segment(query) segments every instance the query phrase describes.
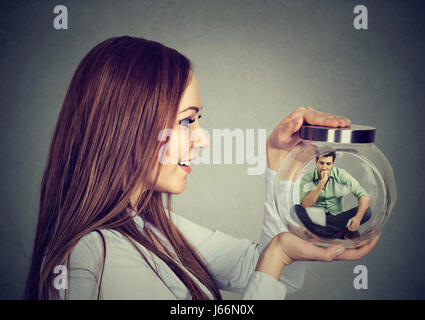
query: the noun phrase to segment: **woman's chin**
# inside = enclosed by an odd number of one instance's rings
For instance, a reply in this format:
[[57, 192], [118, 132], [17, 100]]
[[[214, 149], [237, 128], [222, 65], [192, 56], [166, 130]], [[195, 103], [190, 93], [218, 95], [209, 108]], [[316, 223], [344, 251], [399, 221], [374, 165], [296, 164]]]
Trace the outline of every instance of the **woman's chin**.
[[179, 174], [180, 175], [176, 175], [160, 176], [156, 185], [156, 186], [155, 190], [161, 192], [173, 194], [179, 194], [183, 192], [185, 190], [187, 182], [187, 175], [184, 176]]
[[186, 187], [186, 179], [184, 182], [171, 186], [170, 186], [164, 190], [161, 191], [169, 193], [174, 194], [179, 194], [183, 193]]
[[184, 183], [184, 185], [178, 189], [173, 192], [173, 194], [180, 194], [184, 192], [186, 185], [186, 183]]

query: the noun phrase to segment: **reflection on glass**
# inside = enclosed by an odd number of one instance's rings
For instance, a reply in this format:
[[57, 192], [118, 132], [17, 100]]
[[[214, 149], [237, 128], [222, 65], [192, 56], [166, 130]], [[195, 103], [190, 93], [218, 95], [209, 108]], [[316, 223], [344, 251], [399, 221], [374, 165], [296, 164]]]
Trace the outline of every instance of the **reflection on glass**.
[[[299, 185], [300, 203], [295, 205], [295, 210], [299, 219], [301, 220], [306, 228], [317, 235], [327, 238], [337, 238], [341, 239], [350, 238], [357, 238], [360, 234], [358, 230], [359, 226], [369, 221], [372, 214], [372, 210], [369, 206], [370, 200], [370, 195], [352, 175], [346, 170], [335, 165], [336, 152], [329, 152], [322, 155], [317, 155], [315, 161], [315, 169], [303, 175]], [[351, 207], [347, 210], [344, 206], [344, 198], [351, 194], [356, 199], [357, 203], [356, 207]]]
[[342, 244], [347, 247], [356, 247], [363, 244], [381, 231], [396, 201], [396, 191], [393, 171], [388, 161], [379, 149], [372, 143], [341, 143], [306, 140], [292, 148], [284, 158], [276, 175], [275, 188], [275, 200], [277, 209], [289, 231], [304, 239], [317, 245], [326, 246], [337, 244]]

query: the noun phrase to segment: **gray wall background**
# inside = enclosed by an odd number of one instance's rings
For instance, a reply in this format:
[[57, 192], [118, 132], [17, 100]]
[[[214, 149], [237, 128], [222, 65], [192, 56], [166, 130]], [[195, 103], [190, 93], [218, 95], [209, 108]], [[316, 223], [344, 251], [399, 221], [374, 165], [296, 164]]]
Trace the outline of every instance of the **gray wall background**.
[[[308, 263], [304, 288], [287, 299], [425, 299], [425, 263], [423, 194], [424, 166], [424, 108], [425, 78], [424, 3], [419, 1], [312, 1], [62, 1], [2, 1], [0, 5], [1, 148], [0, 299], [21, 299], [35, 230], [40, 183], [54, 126], [71, 77], [79, 61], [95, 45], [107, 38], [126, 34], [156, 40], [181, 51], [193, 61], [204, 106], [202, 124], [211, 133], [213, 128], [266, 128], [268, 135], [282, 119], [298, 106], [311, 106], [320, 110], [347, 116], [355, 123], [375, 126], [377, 130], [376, 145], [384, 152], [394, 168], [398, 189], [398, 201], [376, 249], [360, 262]], [[196, 165], [189, 178], [186, 192], [174, 197], [174, 211], [212, 229], [219, 229], [233, 236], [257, 241], [260, 235], [263, 212], [265, 176], [247, 176], [248, 165], [222, 165]], [[358, 4], [367, 5], [369, 16], [369, 30], [356, 31], [353, 27], [353, 7]], [[53, 9], [58, 3], [68, 7], [69, 30], [54, 30], [53, 25]], [[353, 286], [353, 269], [359, 263], [368, 267], [368, 290], [355, 290]], [[225, 299], [238, 299], [240, 295], [224, 292]]]

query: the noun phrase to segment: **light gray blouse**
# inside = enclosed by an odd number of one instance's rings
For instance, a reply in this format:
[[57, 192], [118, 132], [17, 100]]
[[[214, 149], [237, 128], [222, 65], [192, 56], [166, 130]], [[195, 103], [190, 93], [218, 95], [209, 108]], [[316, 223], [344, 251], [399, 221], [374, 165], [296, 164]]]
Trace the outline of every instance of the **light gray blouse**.
[[[171, 219], [204, 260], [219, 289], [242, 293], [242, 299], [284, 299], [287, 294], [300, 288], [304, 282], [305, 262], [295, 262], [285, 267], [279, 281], [267, 274], [255, 270], [260, 253], [273, 237], [279, 233], [287, 230], [277, 212], [273, 197], [273, 185], [276, 172], [266, 169], [266, 198], [262, 232], [258, 243], [245, 239], [237, 239], [218, 230], [211, 230], [194, 223], [183, 217], [171, 212]], [[106, 257], [101, 286], [101, 299], [192, 299], [189, 290], [167, 265], [167, 264], [139, 244], [139, 248], [156, 268], [163, 281], [159, 278], [129, 241], [121, 234], [113, 230], [101, 230], [106, 242]], [[103, 261], [103, 242], [98, 232], [91, 232], [80, 239], [71, 253], [67, 295], [68, 299], [97, 299], [99, 282]], [[134, 220], [142, 233], [144, 226], [150, 228], [170, 251], [175, 259], [206, 293], [213, 299], [211, 294], [182, 264], [163, 235], [151, 224], [146, 222], [139, 216], [135, 216]], [[282, 181], [279, 187], [283, 192], [292, 182]], [[60, 298], [65, 298], [64, 289], [60, 289]]]

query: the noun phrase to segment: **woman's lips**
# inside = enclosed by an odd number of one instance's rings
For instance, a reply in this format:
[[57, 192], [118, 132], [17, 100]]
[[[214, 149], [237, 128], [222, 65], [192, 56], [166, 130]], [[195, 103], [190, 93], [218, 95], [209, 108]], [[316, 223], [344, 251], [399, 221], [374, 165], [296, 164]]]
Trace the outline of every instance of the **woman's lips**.
[[190, 166], [182, 165], [179, 164], [180, 169], [181, 168], [189, 174], [191, 172], [191, 168]]
[[191, 171], [191, 167], [192, 161], [194, 158], [191, 158], [191, 159], [179, 161], [178, 165], [184, 170], [188, 173], [192, 172]]

